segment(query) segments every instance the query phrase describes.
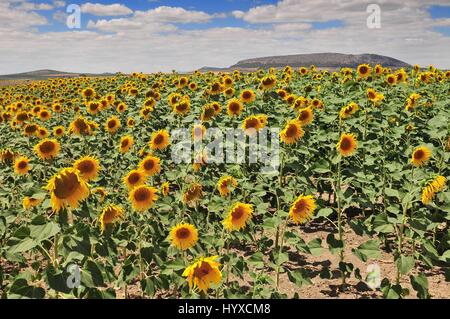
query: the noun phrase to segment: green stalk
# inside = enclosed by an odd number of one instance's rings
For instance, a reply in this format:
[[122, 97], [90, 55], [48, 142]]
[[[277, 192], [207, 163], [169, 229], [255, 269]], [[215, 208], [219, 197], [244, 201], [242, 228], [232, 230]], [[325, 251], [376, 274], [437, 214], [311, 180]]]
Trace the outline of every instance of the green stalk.
[[279, 266], [278, 261], [282, 252], [283, 246], [284, 244], [285, 232], [288, 221], [289, 215], [286, 218], [282, 228], [281, 235], [281, 240], [278, 252], [278, 260], [275, 262], [277, 262], [276, 281], [276, 290], [278, 293], [279, 283], [280, 265]]

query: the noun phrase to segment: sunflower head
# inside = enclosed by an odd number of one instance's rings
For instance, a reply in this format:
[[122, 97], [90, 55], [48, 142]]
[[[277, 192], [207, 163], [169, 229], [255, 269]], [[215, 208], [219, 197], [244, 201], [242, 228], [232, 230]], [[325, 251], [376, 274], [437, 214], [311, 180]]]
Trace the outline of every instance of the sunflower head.
[[124, 210], [122, 207], [115, 205], [109, 205], [103, 209], [99, 217], [101, 232], [102, 230], [102, 234], [108, 225], [112, 225], [117, 222], [123, 219], [124, 215]]
[[158, 174], [161, 170], [161, 162], [160, 158], [152, 155], [148, 155], [140, 162], [139, 167], [142, 172], [148, 176], [152, 176]]
[[56, 137], [62, 137], [64, 135], [65, 129], [63, 126], [57, 126], [53, 128], [53, 135]]
[[158, 130], [160, 131], [153, 132], [151, 137], [150, 146], [153, 150], [162, 150], [166, 148], [167, 148], [170, 143], [170, 136], [168, 131], [166, 130]]
[[432, 154], [430, 149], [425, 146], [419, 146], [413, 151], [411, 160], [411, 164], [416, 167], [420, 167], [424, 165], [428, 162], [431, 157]]
[[362, 65], [358, 65], [357, 70], [358, 76], [361, 78], [366, 78], [370, 76], [371, 72], [371, 67], [367, 64], [360, 64]]
[[194, 183], [189, 186], [189, 188], [184, 192], [183, 197], [183, 202], [190, 204], [193, 204], [199, 200], [200, 200], [203, 195], [203, 189], [201, 184], [197, 183]]
[[118, 131], [121, 126], [121, 124], [119, 118], [115, 116], [112, 116], [107, 120], [105, 124], [105, 128], [110, 134], [114, 134]]
[[97, 178], [100, 170], [100, 167], [99, 160], [94, 157], [90, 156], [85, 156], [75, 161], [75, 162], [73, 166], [74, 169], [78, 170], [80, 176], [84, 181], [88, 182]]
[[302, 224], [312, 218], [313, 213], [316, 208], [316, 203], [314, 198], [310, 195], [306, 196], [300, 195], [294, 202], [291, 207], [289, 212], [289, 216], [295, 224]]
[[205, 293], [210, 288], [212, 283], [213, 284], [217, 285], [221, 282], [222, 274], [219, 268], [220, 264], [215, 261], [219, 256], [213, 256], [211, 257], [202, 257], [198, 259], [192, 264], [185, 269], [182, 275], [183, 277], [187, 277], [188, 284], [190, 289], [195, 289], [197, 288]]
[[227, 102], [227, 112], [229, 116], [236, 116], [240, 115], [243, 110], [243, 106], [241, 102], [238, 100], [234, 98]]
[[305, 107], [307, 108], [300, 109], [298, 112], [297, 120], [299, 121], [302, 126], [305, 126], [309, 124], [313, 121], [314, 117], [314, 115], [313, 111], [311, 107]]
[[138, 186], [143, 185], [146, 181], [148, 175], [147, 175], [141, 170], [133, 169], [135, 170], [131, 170], [124, 178], [123, 181], [126, 186], [130, 191]]
[[31, 169], [28, 158], [24, 156], [22, 156], [17, 158], [16, 157], [14, 164], [14, 169], [15, 173], [19, 175], [23, 175], [27, 173]]
[[247, 223], [253, 215], [253, 207], [251, 204], [247, 204], [239, 202], [232, 207], [227, 216], [223, 222], [225, 228], [230, 231], [235, 230], [239, 230], [245, 227]]
[[51, 198], [51, 203], [53, 211], [58, 213], [63, 208], [69, 207], [73, 209], [77, 208], [80, 202], [85, 200], [89, 195], [89, 190], [87, 184], [80, 176], [78, 170], [71, 168], [65, 168], [51, 178], [45, 188], [50, 192]]
[[257, 116], [251, 115], [253, 116], [250, 116], [245, 119], [244, 120], [242, 124], [242, 128], [245, 132], [246, 134], [251, 135], [255, 134], [256, 132], [260, 130], [263, 126], [260, 120]]
[[249, 89], [245, 89], [247, 90], [243, 90], [240, 94], [240, 101], [244, 103], [250, 103], [254, 102], [256, 98], [256, 94], [251, 90]]
[[126, 153], [131, 149], [134, 144], [134, 139], [131, 135], [127, 135], [122, 137], [121, 138], [119, 146], [119, 151], [122, 153]]
[[157, 189], [153, 187], [149, 186], [142, 185], [133, 189], [129, 194], [129, 199], [131, 203], [134, 210], [139, 212], [143, 212], [147, 210], [152, 207], [158, 198]]
[[38, 206], [42, 201], [42, 199], [36, 199], [32, 197], [26, 196], [23, 198], [22, 205], [24, 210], [29, 210], [34, 207]]
[[304, 133], [300, 123], [297, 119], [288, 122], [286, 126], [284, 128], [280, 133], [280, 138], [283, 142], [287, 144], [291, 144], [296, 143], [299, 139], [303, 137]]
[[38, 156], [40, 158], [44, 160], [52, 159], [52, 158], [56, 157], [59, 152], [60, 148], [60, 145], [58, 141], [54, 139], [45, 139], [40, 142], [40, 143], [36, 144], [34, 148], [35, 152]]
[[181, 250], [186, 250], [192, 247], [197, 243], [198, 239], [198, 232], [194, 225], [186, 223], [180, 223], [171, 229], [169, 237], [172, 244], [176, 247]]
[[168, 182], [164, 182], [161, 186], [161, 192], [164, 197], [168, 196], [170, 191], [170, 183]]
[[232, 188], [236, 188], [238, 184], [235, 178], [231, 176], [224, 176], [220, 178], [217, 184], [217, 188], [221, 196], [226, 196], [230, 194], [232, 190]]
[[355, 135], [351, 133], [343, 133], [340, 138], [339, 142], [337, 144], [337, 149], [341, 155], [345, 157], [347, 156], [351, 156], [356, 151], [357, 145], [357, 141]]

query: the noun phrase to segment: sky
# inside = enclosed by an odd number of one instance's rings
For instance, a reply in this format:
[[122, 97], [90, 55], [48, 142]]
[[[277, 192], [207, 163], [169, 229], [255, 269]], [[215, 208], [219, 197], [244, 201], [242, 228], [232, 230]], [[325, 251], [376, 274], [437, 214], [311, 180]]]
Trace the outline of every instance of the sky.
[[[226, 67], [244, 59], [264, 56], [328, 52], [355, 54], [369, 53], [385, 55], [410, 63], [425, 66], [431, 64], [443, 69], [450, 69], [450, 0], [224, 0], [58, 0], [0, 0], [0, 75], [43, 69], [51, 69], [72, 72], [100, 73], [105, 72], [126, 72], [191, 71], [205, 66]], [[373, 22], [379, 22], [376, 29]]]

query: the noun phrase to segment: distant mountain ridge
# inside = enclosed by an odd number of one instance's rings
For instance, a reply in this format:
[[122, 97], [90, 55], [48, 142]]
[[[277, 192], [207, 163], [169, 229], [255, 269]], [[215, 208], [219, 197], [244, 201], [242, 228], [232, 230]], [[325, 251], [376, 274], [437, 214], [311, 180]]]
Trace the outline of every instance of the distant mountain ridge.
[[271, 67], [280, 68], [288, 65], [295, 67], [314, 65], [318, 67], [325, 68], [355, 67], [361, 64], [366, 63], [372, 65], [380, 64], [385, 67], [398, 68], [404, 68], [411, 67], [411, 65], [400, 60], [386, 56], [374, 54], [359, 54], [359, 55], [335, 53], [317, 53], [313, 54], [302, 54], [278, 56], [272, 56], [248, 59], [242, 60], [231, 66], [226, 68], [217, 68], [205, 67], [200, 70], [204, 71], [208, 70], [215, 71], [220, 70], [225, 71], [237, 69], [241, 69], [241, 70], [262, 68], [266, 69]]
[[115, 74], [109, 73], [97, 74], [85, 73], [81, 73], [65, 72], [47, 69], [39, 70], [33, 71], [14, 74], [4, 75], [0, 75], [0, 80], [42, 80], [52, 78], [70, 78], [84, 76], [92, 77], [99, 76], [111, 76]]

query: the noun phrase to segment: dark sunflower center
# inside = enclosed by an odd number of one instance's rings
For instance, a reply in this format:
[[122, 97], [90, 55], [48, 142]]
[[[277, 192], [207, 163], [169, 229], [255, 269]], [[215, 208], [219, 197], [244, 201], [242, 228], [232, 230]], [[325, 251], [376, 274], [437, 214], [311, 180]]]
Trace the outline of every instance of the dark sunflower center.
[[161, 134], [159, 134], [155, 137], [154, 142], [156, 144], [162, 144], [164, 140], [164, 136]]
[[113, 119], [112, 121], [109, 121], [108, 124], [108, 128], [112, 129], [116, 127], [116, 123]]
[[241, 219], [244, 214], [244, 209], [241, 207], [239, 207], [234, 210], [233, 211], [231, 214], [233, 220], [237, 220]]
[[290, 126], [289, 124], [288, 130], [287, 128], [286, 134], [288, 137], [292, 137], [296, 135], [298, 130], [297, 129], [296, 125], [292, 124]]
[[425, 157], [425, 152], [422, 150], [417, 150], [414, 154], [414, 158], [417, 160], [419, 160]]
[[41, 144], [40, 148], [41, 152], [45, 154], [46, 153], [51, 153], [55, 148], [55, 144], [53, 142], [49, 141], [45, 141], [45, 142]]
[[189, 237], [190, 235], [190, 230], [187, 228], [183, 227], [183, 228], [178, 229], [176, 233], [176, 237], [180, 239], [185, 239]]
[[251, 92], [247, 91], [244, 91], [242, 96], [243, 96], [244, 99], [250, 99], [252, 96]]
[[155, 164], [153, 160], [151, 159], [149, 160], [148, 160], [144, 162], [144, 166], [145, 170], [152, 170], [154, 168]]
[[94, 171], [95, 167], [93, 162], [91, 161], [84, 161], [80, 163], [79, 162], [78, 168], [81, 173], [89, 173]]
[[340, 144], [340, 148], [345, 151], [346, 151], [350, 149], [351, 149], [352, 143], [350, 139], [351, 138], [343, 138], [343, 139]]
[[18, 163], [18, 168], [21, 169], [25, 169], [27, 166], [28, 165], [26, 161], [22, 161]]
[[134, 195], [134, 199], [139, 202], [148, 200], [150, 198], [150, 194], [148, 190], [143, 188], [141, 188], [136, 191]]
[[133, 173], [131, 174], [130, 174], [128, 178], [128, 182], [131, 184], [136, 184], [141, 179], [141, 175], [138, 173]]
[[72, 173], [68, 173], [68, 174], [57, 177], [55, 183], [55, 188], [54, 192], [56, 196], [57, 197], [61, 199], [65, 199], [69, 197], [76, 191], [80, 184], [76, 175]]

